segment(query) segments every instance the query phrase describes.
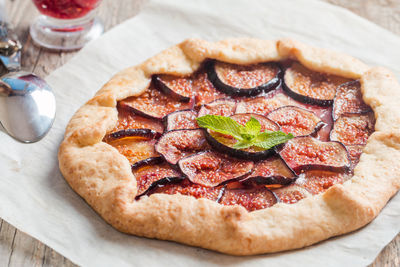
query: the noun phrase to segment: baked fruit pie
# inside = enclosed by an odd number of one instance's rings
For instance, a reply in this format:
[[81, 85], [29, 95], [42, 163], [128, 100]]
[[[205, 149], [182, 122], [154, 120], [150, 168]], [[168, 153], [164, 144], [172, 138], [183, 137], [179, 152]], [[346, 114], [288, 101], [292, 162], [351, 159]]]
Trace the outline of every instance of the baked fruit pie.
[[269, 41], [253, 39], [233, 39], [212, 43], [196, 39], [190, 39], [168, 49], [137, 66], [126, 69], [115, 75], [96, 95], [77, 111], [68, 125], [59, 152], [60, 170], [73, 189], [89, 203], [107, 222], [120, 231], [135, 235], [174, 241], [236, 255], [247, 255], [301, 248], [331, 237], [351, 232], [369, 223], [400, 188], [400, 86], [390, 71], [379, 67], [370, 67], [356, 59], [340, 53], [313, 47], [288, 39]]

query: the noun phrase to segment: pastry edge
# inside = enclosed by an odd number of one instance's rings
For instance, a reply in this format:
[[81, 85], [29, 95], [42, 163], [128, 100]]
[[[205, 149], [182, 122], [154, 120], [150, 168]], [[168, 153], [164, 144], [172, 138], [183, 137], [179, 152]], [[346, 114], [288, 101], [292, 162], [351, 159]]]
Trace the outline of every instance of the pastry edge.
[[[251, 255], [305, 247], [331, 237], [350, 232], [364, 226], [377, 216], [386, 203], [400, 189], [400, 163], [394, 159], [400, 157], [400, 133], [393, 122], [400, 122], [400, 110], [392, 96], [400, 95], [400, 86], [391, 72], [382, 68], [370, 68], [360, 61], [344, 54], [310, 46], [290, 39], [271, 41], [252, 39], [231, 39], [213, 43], [196, 39], [190, 39], [165, 50], [139, 65], [124, 70], [114, 76], [96, 95], [77, 111], [69, 123], [59, 151], [60, 170], [73, 189], [89, 203], [107, 222], [120, 231], [141, 236], [175, 241], [235, 255]], [[288, 58], [296, 59], [311, 69], [354, 79], [360, 79], [365, 102], [373, 108], [377, 120], [376, 131], [371, 136], [356, 168], [353, 178], [342, 185], [335, 185], [325, 193], [304, 199], [295, 204], [289, 205], [281, 203], [269, 208], [248, 213], [242, 206], [224, 206], [207, 199], [196, 199], [190, 196], [157, 194], [135, 201], [136, 181], [126, 158], [114, 148], [102, 142], [104, 135], [113, 128], [117, 120], [116, 102], [129, 96], [141, 94], [149, 85], [152, 74], [163, 73], [187, 75], [195, 71], [205, 58], [212, 58], [232, 63], [243, 64], [282, 60]]]

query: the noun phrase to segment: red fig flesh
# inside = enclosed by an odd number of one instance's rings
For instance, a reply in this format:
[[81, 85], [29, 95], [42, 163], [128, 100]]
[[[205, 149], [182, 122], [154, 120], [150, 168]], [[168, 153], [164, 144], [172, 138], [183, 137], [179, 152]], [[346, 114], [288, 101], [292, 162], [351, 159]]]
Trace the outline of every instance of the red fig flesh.
[[286, 106], [277, 109], [271, 112], [266, 117], [275, 122], [280, 126], [282, 131], [286, 133], [291, 133], [295, 136], [301, 136], [312, 135], [316, 133], [324, 124], [321, 119], [314, 114], [314, 113], [299, 107], [291, 106]]
[[286, 186], [278, 189], [274, 189], [272, 190], [281, 202], [288, 204], [293, 204], [298, 202], [298, 201], [311, 195], [308, 191], [301, 187], [295, 184], [291, 184], [293, 185]]
[[224, 205], [241, 205], [249, 211], [253, 211], [270, 207], [277, 203], [277, 199], [275, 195], [271, 191], [266, 188], [260, 189], [226, 189], [220, 203]]
[[349, 174], [342, 172], [337, 172], [317, 170], [310, 170], [305, 172], [297, 179], [296, 184], [297, 184], [306, 189], [313, 195], [318, 194], [324, 192], [332, 186], [336, 184], [341, 184], [347, 180], [351, 177]]
[[137, 196], [144, 194], [154, 183], [163, 179], [170, 178], [183, 179], [181, 174], [175, 170], [166, 163], [161, 164], [156, 164], [148, 166], [143, 167], [138, 169], [133, 172], [136, 178], [138, 191]]
[[213, 187], [228, 181], [240, 178], [249, 173], [252, 169], [254, 165], [252, 161], [247, 161], [231, 158], [224, 155], [209, 151], [201, 152], [181, 159], [178, 164], [180, 169], [188, 178], [191, 182], [208, 187]]
[[173, 98], [179, 101], [185, 102], [189, 102], [193, 98], [195, 93], [193, 87], [192, 79], [189, 77], [182, 77], [170, 75], [158, 75], [154, 77], [154, 81], [157, 87], [167, 95], [169, 95]]
[[158, 90], [152, 85], [145, 92], [138, 96], [133, 96], [125, 99], [119, 102], [119, 105], [124, 108], [132, 110], [135, 114], [141, 115], [145, 117], [150, 118], [161, 120], [166, 115], [177, 110], [189, 109], [193, 107], [193, 100], [187, 103], [176, 100], [170, 96], [167, 95]]
[[375, 121], [374, 114], [372, 112], [365, 114], [353, 114], [343, 115], [338, 118], [334, 123], [333, 129], [330, 134], [330, 139], [332, 140], [341, 142], [346, 145], [354, 145], [358, 144], [361, 145], [365, 145], [369, 136], [371, 135], [374, 130]]
[[336, 120], [340, 115], [352, 113], [365, 113], [372, 110], [363, 100], [361, 90], [361, 85], [359, 81], [351, 81], [341, 85], [337, 88], [333, 106], [333, 112], [332, 110], [334, 120]]
[[179, 194], [188, 196], [192, 196], [196, 198], [205, 198], [214, 201], [219, 201], [223, 192], [223, 187], [206, 187], [188, 182], [184, 183], [174, 184], [167, 184], [163, 186], [156, 188], [152, 193], [176, 194]]
[[323, 73], [315, 72], [307, 68], [296, 62], [292, 64], [292, 66], [285, 71], [283, 88], [291, 97], [299, 101], [311, 104], [323, 106], [327, 106], [332, 104], [338, 86], [348, 81], [348, 80], [340, 77]]
[[199, 128], [196, 121], [197, 113], [195, 110], [179, 110], [181, 111], [176, 111], [169, 114], [164, 118], [164, 120], [166, 124], [166, 131], [176, 130], [187, 129], [194, 129]]
[[155, 150], [162, 155], [167, 162], [174, 165], [182, 158], [200, 151], [203, 151], [209, 148], [209, 146], [206, 140], [204, 135], [204, 131], [200, 129], [191, 129], [189, 130], [177, 130], [166, 132], [162, 136], [158, 141], [155, 146]]
[[296, 137], [285, 144], [283, 148], [279, 153], [288, 166], [298, 174], [305, 170], [314, 169], [320, 169], [336, 171], [342, 171], [350, 169], [350, 161], [348, 153], [344, 145], [338, 142], [330, 141], [332, 142], [323, 142], [311, 137]]
[[264, 93], [276, 88], [280, 84], [280, 80], [279, 76], [281, 72], [280, 67], [275, 63], [266, 63], [247, 65], [239, 65], [216, 61], [209, 63], [209, 68], [208, 77], [217, 89], [229, 95], [236, 96], [252, 96], [257, 95], [264, 91]]

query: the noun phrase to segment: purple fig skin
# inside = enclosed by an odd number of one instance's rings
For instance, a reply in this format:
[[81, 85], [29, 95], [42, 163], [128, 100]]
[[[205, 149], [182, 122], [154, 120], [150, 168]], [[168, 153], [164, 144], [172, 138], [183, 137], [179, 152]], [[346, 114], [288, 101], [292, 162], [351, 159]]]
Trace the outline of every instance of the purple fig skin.
[[286, 185], [291, 183], [296, 180], [297, 176], [294, 172], [279, 156], [274, 156], [276, 157], [271, 157], [266, 160], [262, 161], [256, 162], [252, 172], [250, 174], [240, 181], [246, 184], [267, 185]]
[[298, 93], [294, 91], [288, 87], [284, 81], [282, 87], [286, 93], [288, 95], [292, 98], [300, 102], [302, 102], [308, 104], [321, 106], [326, 107], [324, 106], [329, 106], [333, 104], [333, 100], [323, 100], [309, 97]]
[[141, 137], [151, 139], [155, 139], [160, 138], [161, 134], [153, 130], [149, 129], [127, 129], [125, 130], [121, 130], [107, 135], [105, 139], [109, 141], [127, 137]]
[[162, 121], [163, 118], [169, 114], [177, 110], [192, 109], [194, 106], [194, 97], [188, 102], [181, 102], [166, 94], [159, 90], [152, 83], [149, 88], [143, 94], [136, 96], [132, 96], [120, 101], [119, 106], [124, 109], [128, 110], [134, 113], [143, 117], [157, 120]]
[[361, 85], [357, 79], [356, 81], [352, 81], [342, 84], [337, 88], [335, 97], [333, 102], [332, 115], [333, 121], [336, 121], [341, 115], [350, 114], [364, 114], [372, 111], [371, 107], [370, 107], [362, 100]]
[[183, 177], [166, 177], [156, 181], [151, 184], [146, 190], [135, 197], [136, 201], [137, 200], [144, 195], [146, 195], [152, 191], [156, 188], [160, 186], [165, 186], [163, 185], [178, 183], [182, 182], [185, 178], [185, 177], [181, 176]]
[[156, 75], [154, 76], [153, 77], [153, 81], [156, 87], [163, 92], [168, 95], [169, 95], [175, 99], [182, 102], [188, 102], [195, 96], [185, 96], [180, 94], [174, 90], [174, 88], [169, 87], [162, 79], [160, 76]]
[[235, 112], [237, 103], [235, 100], [228, 98], [222, 98], [213, 101], [209, 103], [202, 105], [197, 116], [200, 117], [207, 115], [232, 116]]
[[[298, 175], [304, 171], [309, 170], [325, 170], [337, 172], [346, 172], [350, 171], [351, 163], [350, 157], [348, 152], [346, 148], [342, 143], [335, 141], [323, 142], [311, 137], [296, 137], [288, 142], [278, 150], [280, 156], [293, 171]], [[342, 156], [343, 158], [341, 162], [337, 163], [337, 166], [333, 165], [334, 161], [330, 166], [328, 163], [324, 164], [320, 163], [319, 156], [325, 155], [323, 151], [321, 155], [321, 151], [317, 151], [318, 157], [315, 157], [311, 160], [316, 162], [304, 163], [296, 162], [296, 160], [293, 160], [289, 153], [294, 151], [292, 146], [298, 142], [303, 139], [306, 143], [308, 141], [317, 143], [318, 149], [321, 144], [336, 146], [339, 156]], [[338, 155], [334, 155], [335, 160], [338, 156]], [[309, 146], [307, 146], [306, 150], [308, 150]]]
[[134, 170], [135, 170], [144, 166], [158, 164], [163, 162], [164, 161], [162, 157], [151, 157], [137, 162], [131, 165], [131, 169]]
[[[211, 146], [211, 147], [220, 152], [237, 158], [243, 159], [256, 160], [254, 161], [265, 159], [274, 154], [275, 154], [274, 147], [268, 150], [252, 151], [250, 149], [246, 150], [236, 149], [222, 143], [212, 136], [211, 131], [207, 129], [204, 129], [206, 139]], [[276, 131], [280, 129], [278, 125], [264, 116], [257, 114], [244, 113], [232, 115], [231, 118], [239, 120], [242, 116], [248, 117], [248, 120], [252, 116], [260, 122], [262, 126], [262, 132], [264, 127], [267, 130]]]
[[[188, 110], [179, 110], [171, 113], [166, 116], [163, 120], [165, 127], [165, 131], [178, 130], [191, 129], [195, 129], [199, 128], [196, 121], [197, 113], [195, 110], [191, 109], [186, 109]], [[182, 121], [182, 119], [178, 116], [184, 116], [183, 119], [187, 121], [186, 122], [184, 127], [180, 126], [179, 125]]]
[[238, 180], [250, 173], [254, 166], [254, 162], [247, 160], [242, 160], [234, 159], [222, 154], [211, 151], [203, 151], [183, 158], [178, 162], [179, 170], [192, 182], [207, 187], [214, 187], [234, 180]]
[[215, 68], [216, 61], [210, 61], [207, 65], [207, 69], [208, 77], [215, 87], [215, 88], [228, 95], [240, 97], [238, 96], [246, 96], [248, 97], [257, 95], [263, 92], [268, 92], [276, 88], [280, 85], [281, 81], [282, 70], [280, 66], [276, 63], [268, 63], [270, 64], [274, 64], [274, 67], [278, 67], [278, 71], [274, 78], [273, 78], [266, 83], [252, 88], [240, 88], [234, 87], [223, 82], [218, 75]]
[[162, 135], [155, 145], [155, 149], [168, 163], [172, 165], [176, 165], [180, 159], [192, 154], [202, 151], [208, 150], [209, 146], [205, 138], [204, 133], [202, 129], [188, 129], [186, 130], [174, 130], [166, 132]]
[[[322, 127], [326, 125], [322, 120], [311, 111], [295, 106], [284, 106], [279, 108], [278, 108], [268, 113], [266, 117], [271, 120], [276, 122], [280, 126], [282, 131], [286, 133], [291, 133], [295, 136], [309, 136], [307, 135], [315, 136]], [[297, 133], [293, 131], [285, 130], [285, 125], [280, 125], [278, 120], [277, 120], [273, 117], [280, 112], [283, 112], [283, 114], [287, 114], [289, 110], [295, 110], [298, 112], [303, 112], [303, 114], [305, 114], [304, 118], [311, 122], [309, 125], [313, 127], [308, 129], [306, 133], [298, 134]], [[300, 126], [304, 127], [304, 124]]]
[[117, 104], [118, 116], [118, 124], [113, 132], [115, 132], [119, 130], [130, 129], [150, 129], [159, 132], [160, 134], [164, 132], [164, 125], [158, 120], [157, 120], [146, 118], [136, 114], [129, 109], [124, 108], [120, 106], [120, 103]]
[[[335, 95], [335, 91], [332, 86], [336, 88], [341, 84], [349, 80], [337, 76], [324, 74], [312, 71], [306, 68], [298, 63], [293, 63], [290, 67], [286, 69], [283, 78], [283, 85], [282, 87], [286, 93], [294, 99], [301, 102], [313, 105], [324, 106], [331, 106]], [[319, 98], [315, 98], [315, 96], [303, 94], [299, 92], [294, 88], [291, 88], [290, 82], [293, 82], [292, 72], [298, 73], [293, 77], [297, 77], [307, 76], [306, 80], [310, 79], [311, 84], [311, 88], [316, 88], [320, 89], [320, 92], [324, 92], [325, 90], [332, 93], [327, 95], [324, 99]], [[312, 87], [314, 81], [318, 86], [322, 86], [326, 88]]]
[[[374, 114], [371, 110], [370, 112], [358, 113], [352, 113], [343, 114], [337, 118], [334, 122], [333, 127], [330, 133], [330, 140], [342, 142], [345, 146], [352, 145], [365, 145], [369, 136], [374, 132], [375, 120]], [[341, 122], [344, 127], [343, 129], [340, 128]], [[356, 132], [350, 131], [350, 129], [356, 129]], [[357, 120], [358, 118], [360, 123], [357, 124]], [[353, 127], [349, 127], [354, 123]], [[343, 138], [343, 136], [348, 138]]]
[[177, 180], [182, 180], [183, 179], [182, 175], [179, 171], [175, 170], [165, 162], [159, 163], [154, 162], [147, 165], [142, 168], [138, 168], [132, 171], [136, 179], [137, 185], [137, 196], [143, 195], [151, 189], [156, 184], [162, 183], [166, 183]]

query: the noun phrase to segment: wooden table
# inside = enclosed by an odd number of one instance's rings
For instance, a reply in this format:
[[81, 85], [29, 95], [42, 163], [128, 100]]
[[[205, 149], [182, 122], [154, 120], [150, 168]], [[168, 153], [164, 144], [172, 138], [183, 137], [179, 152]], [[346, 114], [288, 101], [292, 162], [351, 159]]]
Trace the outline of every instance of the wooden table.
[[[20, 231], [5, 221], [0, 219], [0, 266], [75, 266], [73, 263], [39, 241]], [[65, 53], [59, 52], [50, 52], [38, 47], [34, 46], [28, 32], [28, 28], [29, 24], [38, 13], [30, 0], [7, 0], [7, 13], [19, 36], [24, 46], [22, 64], [27, 70], [33, 71], [39, 75], [44, 77], [67, 62], [76, 52]], [[324, 1], [344, 7], [363, 17], [364, 17], [389, 30], [396, 34], [400, 34], [400, 0], [324, 0]], [[145, 0], [104, 0], [99, 12], [107, 30], [138, 13]], [[371, 266], [400, 266], [400, 233], [396, 238], [392, 240], [379, 255]]]

